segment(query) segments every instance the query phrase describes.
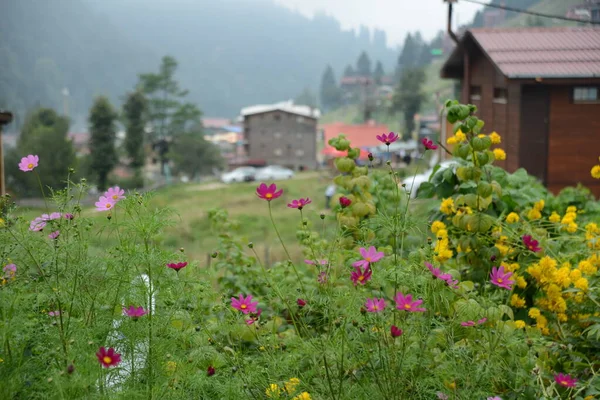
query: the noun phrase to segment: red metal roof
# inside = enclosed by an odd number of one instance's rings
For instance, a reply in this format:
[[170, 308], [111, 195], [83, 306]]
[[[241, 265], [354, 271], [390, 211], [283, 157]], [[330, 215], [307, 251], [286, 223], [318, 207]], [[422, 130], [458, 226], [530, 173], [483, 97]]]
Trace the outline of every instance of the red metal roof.
[[464, 42], [472, 37], [504, 75], [511, 78], [583, 78], [600, 77], [600, 27], [562, 27], [542, 28], [486, 28], [472, 29], [467, 32], [444, 67], [462, 63], [457, 57], [464, 49]]
[[[380, 143], [375, 136], [389, 133], [388, 125], [383, 124], [369, 123], [367, 124], [353, 125], [341, 123], [322, 124], [323, 131], [324, 129], [325, 143], [326, 143], [331, 139], [338, 136], [340, 134], [344, 134], [354, 148], [375, 147], [382, 144]], [[329, 146], [327, 143], [325, 147]]]

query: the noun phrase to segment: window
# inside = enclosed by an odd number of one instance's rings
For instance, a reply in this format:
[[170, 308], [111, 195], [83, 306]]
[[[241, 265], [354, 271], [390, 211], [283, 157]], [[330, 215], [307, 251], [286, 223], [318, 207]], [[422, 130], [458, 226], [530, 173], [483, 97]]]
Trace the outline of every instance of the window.
[[279, 114], [274, 114], [274, 120], [276, 121], [280, 121], [281, 117]]
[[501, 88], [494, 88], [494, 97], [493, 102], [496, 103], [506, 104], [507, 102], [507, 89]]
[[297, 133], [296, 135], [297, 139], [302, 139], [302, 134], [301, 133]]
[[481, 86], [471, 86], [470, 89], [470, 100], [472, 101], [477, 100], [481, 100]]
[[298, 157], [302, 157], [304, 155], [304, 151], [300, 149], [298, 150], [296, 150], [296, 156]]
[[573, 91], [573, 99], [574, 103], [591, 103], [589, 102], [595, 103], [600, 101], [598, 94], [598, 87], [575, 87]]
[[274, 153], [277, 156], [281, 156], [282, 154], [282, 150], [280, 149], [276, 149], [275, 148]]
[[275, 134], [274, 132], [274, 137], [278, 139], [279, 138], [281, 138], [281, 133], [277, 132]]

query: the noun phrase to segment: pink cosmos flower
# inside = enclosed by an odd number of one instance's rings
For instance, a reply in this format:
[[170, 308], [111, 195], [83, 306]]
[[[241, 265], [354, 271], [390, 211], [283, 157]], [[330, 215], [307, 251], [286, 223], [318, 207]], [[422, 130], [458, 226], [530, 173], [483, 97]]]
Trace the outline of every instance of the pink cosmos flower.
[[360, 267], [356, 266], [355, 269], [356, 270], [351, 273], [351, 279], [355, 286], [358, 284], [364, 285], [365, 283], [371, 279], [372, 272], [369, 266], [364, 270]]
[[448, 273], [442, 273], [441, 269], [433, 267], [433, 265], [427, 262], [425, 262], [426, 267], [429, 269], [433, 276], [434, 277], [446, 282], [449, 287], [456, 289], [458, 288], [458, 280], [453, 280], [452, 275]]
[[55, 231], [49, 234], [48, 237], [53, 240], [56, 240], [60, 235], [60, 231], [58, 230], [56, 231]]
[[575, 387], [578, 380], [574, 378], [567, 374], [560, 373], [555, 375], [554, 374], [554, 379], [557, 384], [564, 387]]
[[65, 213], [63, 216], [64, 218], [68, 220], [72, 220], [74, 219], [74, 215], [70, 213]]
[[510, 279], [514, 273], [510, 272], [505, 272], [504, 267], [500, 266], [499, 268], [493, 267], [490, 275], [491, 283], [499, 287], [509, 290], [512, 290], [512, 285], [516, 282]]
[[344, 196], [343, 196], [339, 198], [339, 203], [342, 208], [345, 208], [351, 205], [352, 201], [348, 198]]
[[141, 317], [147, 314], [147, 312], [142, 306], [138, 307], [132, 306], [127, 307], [129, 308], [123, 308], [124, 315], [131, 317], [134, 321]]
[[411, 293], [405, 296], [400, 292], [398, 292], [395, 297], [396, 307], [399, 311], [400, 310], [411, 312], [425, 312], [427, 309], [418, 306], [422, 304], [424, 300], [416, 300], [414, 302]]
[[47, 224], [45, 219], [41, 217], [38, 217], [31, 221], [29, 229], [31, 231], [39, 231], [43, 230], [46, 225]]
[[501, 400], [503, 399], [498, 396], [493, 396], [495, 397], [488, 397], [487, 400]]
[[8, 264], [3, 267], [4, 277], [4, 278], [8, 279], [13, 278], [16, 276], [17, 267], [16, 265], [11, 263], [12, 264]]
[[[318, 259], [318, 264], [322, 265], [326, 265], [328, 264], [328, 260], [324, 259], [320, 259], [319, 261]], [[316, 263], [315, 261], [306, 259], [307, 260], [304, 260], [305, 263], [311, 265], [317, 265], [317, 261]]]
[[283, 191], [282, 189], [278, 191], [276, 185], [272, 184], [268, 186], [264, 183], [262, 183], [257, 187], [256, 193], [258, 197], [265, 200], [270, 201], [279, 197], [282, 195]]
[[98, 211], [106, 211], [110, 210], [114, 207], [115, 203], [110, 199], [104, 196], [101, 196], [98, 201], [98, 202], [95, 203], [96, 209]]
[[20, 170], [24, 172], [32, 171], [32, 170], [38, 166], [39, 161], [39, 157], [36, 155], [29, 155], [27, 156], [22, 158], [19, 164], [18, 165]]
[[167, 267], [172, 269], [176, 271], [177, 272], [188, 265], [188, 263], [186, 262], [181, 262], [177, 263], [170, 263], [166, 264]]
[[439, 147], [438, 146], [434, 144], [432, 140], [425, 138], [422, 139], [422, 144], [423, 144], [426, 150], [435, 150]]
[[524, 235], [522, 238], [523, 243], [530, 251], [535, 252], [539, 252], [542, 250], [539, 246], [539, 242], [538, 241], [533, 239], [531, 235]]
[[394, 325], [392, 325], [390, 329], [391, 336], [394, 338], [401, 336], [403, 334], [403, 330]]
[[126, 198], [124, 195], [124, 190], [119, 187], [119, 186], [108, 188], [107, 191], [102, 195], [111, 201], [115, 204], [119, 201]]
[[459, 287], [458, 285], [459, 281], [457, 280], [453, 280], [451, 275], [449, 274], [443, 274], [445, 275], [449, 275], [444, 279], [448, 286], [453, 289], [458, 289]]
[[311, 203], [311, 200], [308, 198], [302, 199], [304, 198], [301, 198], [297, 200], [292, 200], [292, 202], [287, 205], [290, 208], [295, 208], [299, 210], [301, 210], [307, 205]]
[[376, 262], [380, 260], [385, 256], [384, 252], [378, 252], [374, 246], [370, 246], [368, 250], [364, 248], [360, 248], [359, 251], [363, 259], [353, 263], [352, 266], [359, 267], [368, 268], [371, 264]]
[[245, 314], [256, 313], [257, 311], [256, 307], [259, 301], [252, 302], [252, 295], [248, 295], [245, 299], [240, 293], [238, 300], [234, 297], [231, 298], [232, 304], [231, 302], [232, 307], [241, 311]]
[[442, 392], [436, 392], [436, 397], [437, 395], [438, 400], [448, 400], [449, 398], [450, 397], [446, 394]]
[[61, 312], [58, 310], [54, 311], [47, 312], [49, 313], [47, 314], [51, 317], [56, 317], [60, 316]]
[[107, 350], [102, 346], [96, 354], [99, 361], [103, 367], [108, 368], [112, 366], [115, 366], [121, 362], [121, 355], [115, 352], [114, 348], [110, 348]]
[[384, 143], [389, 146], [392, 143], [396, 141], [399, 137], [398, 135], [393, 132], [389, 132], [388, 134], [377, 135], [376, 137], [380, 142]]
[[376, 313], [378, 312], [382, 312], [386, 306], [385, 301], [382, 297], [381, 299], [376, 298], [370, 299], [369, 297], [366, 302], [365, 306], [368, 312]]
[[460, 324], [461, 326], [466, 327], [470, 327], [475, 326], [476, 323], [475, 322], [470, 320], [471, 321], [461, 322]]
[[298, 298], [297, 301], [297, 305], [301, 308], [305, 306], [306, 306], [307, 302], [304, 300], [300, 298]]
[[43, 218], [47, 221], [51, 221], [53, 220], [60, 219], [62, 216], [62, 214], [58, 212], [54, 212], [50, 214], [43, 214], [42, 217]]
[[477, 321], [477, 324], [481, 325], [482, 324], [486, 322], [487, 320], [487, 318], [485, 317]]
[[262, 312], [262, 309], [259, 309], [255, 312], [257, 313], [250, 313], [250, 319], [249, 319], [245, 321], [247, 325], [251, 325], [255, 323], [259, 318]]
[[318, 276], [317, 279], [317, 281], [318, 283], [323, 285], [327, 283], [328, 279], [328, 275], [326, 271], [321, 271]]

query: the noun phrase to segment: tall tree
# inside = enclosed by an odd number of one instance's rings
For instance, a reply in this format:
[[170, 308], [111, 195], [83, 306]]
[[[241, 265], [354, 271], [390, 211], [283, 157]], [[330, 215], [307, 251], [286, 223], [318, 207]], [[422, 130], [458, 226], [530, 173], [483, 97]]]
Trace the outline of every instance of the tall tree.
[[311, 91], [309, 87], [305, 87], [303, 91], [297, 96], [294, 99], [294, 103], [298, 105], [304, 105], [315, 108], [317, 107], [317, 99], [315, 94]]
[[398, 59], [397, 70], [396, 69], [397, 78], [400, 79], [403, 69], [416, 67], [416, 61], [420, 54], [419, 46], [416, 40], [411, 33], [408, 33], [404, 41], [403, 47]]
[[97, 183], [100, 190], [106, 189], [107, 185], [108, 175], [116, 165], [118, 161], [115, 145], [116, 133], [116, 124], [117, 114], [107, 98], [103, 96], [99, 96], [95, 100], [90, 111], [89, 119], [90, 129], [90, 147], [91, 167], [97, 178]]
[[384, 65], [380, 62], [382, 61], [377, 61], [376, 67], [373, 75], [374, 77], [375, 83], [378, 85], [380, 85], [382, 81], [382, 79], [385, 74], [383, 66]]
[[213, 144], [204, 139], [203, 134], [198, 131], [192, 130], [174, 138], [173, 144], [170, 147], [169, 159], [173, 160], [176, 172], [186, 174], [192, 179], [202, 174], [210, 173], [215, 169], [222, 167], [223, 161], [219, 149]]
[[322, 76], [320, 90], [320, 96], [321, 106], [326, 110], [335, 109], [340, 105], [341, 101], [341, 93], [340, 89], [337, 84], [334, 71], [330, 64], [328, 65], [325, 70]]
[[357, 75], [366, 77], [370, 77], [371, 75], [371, 63], [370, 59], [368, 55], [364, 50], [360, 55], [357, 61]]
[[419, 111], [422, 103], [424, 99], [424, 95], [422, 91], [422, 86], [425, 80], [425, 73], [423, 68], [409, 68], [402, 71], [400, 82], [395, 91], [393, 96], [392, 105], [393, 110], [403, 113], [406, 134], [411, 134], [415, 127], [414, 121], [414, 117]]
[[143, 166], [145, 161], [144, 144], [145, 120], [145, 115], [147, 104], [146, 100], [140, 89], [128, 94], [125, 104], [123, 106], [123, 114], [126, 130], [124, 146], [130, 161], [129, 165], [134, 169], [136, 177], [140, 178], [140, 170]]
[[147, 73], [139, 75], [139, 86], [146, 96], [148, 100], [148, 120], [151, 124], [153, 129], [152, 139], [163, 138], [183, 133], [188, 129], [200, 123], [201, 112], [196, 105], [183, 101], [189, 92], [180, 88], [178, 83], [175, 79], [175, 74], [178, 65], [176, 60], [172, 57], [166, 55], [162, 60], [158, 73]]
[[23, 196], [40, 196], [38, 183], [34, 174], [25, 174], [17, 168], [20, 158], [28, 154], [38, 155], [40, 160], [36, 170], [44, 187], [49, 187], [55, 190], [62, 189], [70, 167], [77, 168], [77, 161], [72, 143], [68, 138], [69, 122], [67, 118], [58, 115], [54, 110], [44, 108], [36, 110], [28, 115], [25, 121], [15, 149], [7, 152], [5, 160], [7, 183], [9, 189]]
[[344, 71], [343, 77], [351, 77], [356, 75], [354, 74], [356, 74], [352, 65], [347, 65]]

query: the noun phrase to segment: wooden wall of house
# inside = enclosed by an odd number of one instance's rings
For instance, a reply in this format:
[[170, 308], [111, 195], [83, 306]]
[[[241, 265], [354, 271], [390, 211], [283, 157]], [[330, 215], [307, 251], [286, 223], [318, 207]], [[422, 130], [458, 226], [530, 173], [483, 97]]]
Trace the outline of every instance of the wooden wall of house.
[[573, 86], [569, 85], [553, 86], [551, 90], [548, 156], [548, 186], [551, 191], [556, 192], [566, 186], [571, 186], [581, 183], [590, 188], [596, 196], [600, 198], [600, 181], [591, 177], [590, 170], [592, 166], [597, 164], [600, 153], [600, 103], [588, 104], [573, 104], [572, 95]]
[[547, 183], [548, 147], [549, 122], [550, 102], [550, 94], [551, 86], [539, 84], [521, 86], [521, 117], [519, 141], [520, 155], [519, 166], [526, 169], [529, 174], [535, 176], [545, 184]]

